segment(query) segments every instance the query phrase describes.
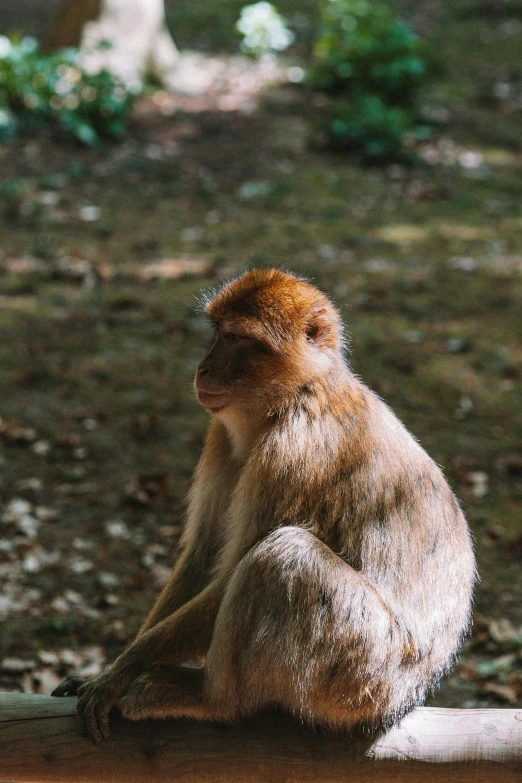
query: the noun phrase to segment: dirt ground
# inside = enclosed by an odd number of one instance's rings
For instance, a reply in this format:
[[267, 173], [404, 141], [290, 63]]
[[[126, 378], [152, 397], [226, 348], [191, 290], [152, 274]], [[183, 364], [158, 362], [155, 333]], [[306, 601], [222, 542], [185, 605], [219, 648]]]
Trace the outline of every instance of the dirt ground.
[[[439, 688], [430, 703], [449, 706], [522, 706], [522, 178], [520, 50], [522, 34], [522, 4], [505, 2], [493, 17], [489, 4], [468, 1], [442, 13], [436, 4], [401, 3], [413, 24], [432, 39], [446, 67], [429, 98], [440, 122], [431, 142], [418, 150], [424, 162], [416, 167], [360, 168], [324, 149], [317, 124], [323, 100], [284, 80], [299, 63], [283, 63], [272, 73], [225, 54], [194, 56], [209, 78], [205, 95], [172, 98], [157, 90], [139, 103], [129, 134], [122, 143], [88, 150], [65, 145], [48, 136], [26, 137], [0, 150], [0, 585], [0, 689], [48, 692], [67, 672], [95, 674], [130, 641], [173, 564], [188, 483], [203, 442], [207, 416], [197, 405], [190, 383], [210, 335], [195, 302], [200, 291], [249, 266], [280, 265], [313, 278], [340, 306], [351, 335], [351, 362], [357, 374], [382, 395], [440, 465], [463, 504], [475, 538], [480, 577], [476, 595], [474, 628], [453, 674]], [[198, 46], [190, 4], [179, 2], [180, 44]], [[200, 46], [216, 50], [221, 43], [208, 32]]]

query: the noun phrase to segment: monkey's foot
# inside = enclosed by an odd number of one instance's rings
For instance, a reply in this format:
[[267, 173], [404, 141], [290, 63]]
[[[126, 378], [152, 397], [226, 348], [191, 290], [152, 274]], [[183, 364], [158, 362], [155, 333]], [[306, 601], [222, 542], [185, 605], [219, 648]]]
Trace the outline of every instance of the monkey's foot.
[[87, 681], [85, 678], [74, 675], [68, 677], [52, 691], [51, 696], [57, 697], [76, 696], [80, 687]]
[[130, 720], [140, 720], [148, 718], [157, 717], [157, 707], [158, 703], [161, 699], [161, 695], [157, 680], [148, 673], [144, 673], [136, 678], [129, 686], [124, 694], [117, 703], [117, 705], [123, 717]]
[[209, 716], [202, 694], [204, 671], [179, 667], [157, 666], [137, 677], [133, 680], [117, 703], [123, 717], [132, 720], [140, 720], [150, 718], [185, 717], [205, 718]]

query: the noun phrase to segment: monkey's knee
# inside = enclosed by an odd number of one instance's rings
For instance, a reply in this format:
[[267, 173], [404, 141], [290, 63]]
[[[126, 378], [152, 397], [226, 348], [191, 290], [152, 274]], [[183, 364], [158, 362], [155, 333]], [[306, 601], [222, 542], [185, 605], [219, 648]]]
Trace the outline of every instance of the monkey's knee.
[[321, 556], [327, 552], [327, 548], [318, 538], [308, 531], [294, 526], [284, 526], [274, 530], [249, 551], [238, 566], [238, 574], [246, 575], [252, 569], [261, 569], [271, 575], [278, 573], [289, 576], [296, 571], [315, 569], [320, 571], [321, 565]]
[[298, 603], [300, 607], [313, 611], [317, 601], [329, 603], [326, 595], [335, 584], [334, 577], [339, 569], [345, 570], [347, 566], [329, 550], [327, 546], [309, 531], [293, 526], [284, 526], [273, 531], [258, 543], [243, 559], [237, 569], [234, 582], [237, 590], [253, 591], [261, 600], [265, 594], [276, 600], [277, 607]]
[[237, 615], [260, 620], [275, 615], [279, 618], [296, 604], [302, 609], [312, 613], [328, 600], [326, 596], [330, 582], [333, 586], [331, 574], [339, 565], [348, 568], [312, 533], [297, 527], [285, 526], [272, 531], [246, 554], [237, 567], [229, 583], [217, 620], [217, 627], [229, 616], [234, 617], [237, 628]]

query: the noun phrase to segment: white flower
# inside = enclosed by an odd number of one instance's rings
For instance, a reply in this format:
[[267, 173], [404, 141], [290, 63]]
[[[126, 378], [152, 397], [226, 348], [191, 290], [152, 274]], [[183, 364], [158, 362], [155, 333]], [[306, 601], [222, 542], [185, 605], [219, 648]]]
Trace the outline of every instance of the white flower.
[[10, 54], [12, 47], [10, 40], [5, 35], [0, 35], [0, 58], [5, 58]]
[[272, 4], [264, 1], [252, 5], [246, 6], [242, 9], [240, 17], [235, 27], [244, 37], [241, 47], [246, 51], [257, 54], [284, 50], [290, 46], [294, 39], [294, 34], [287, 28], [283, 19]]
[[12, 117], [11, 114], [6, 111], [2, 109], [0, 109], [0, 128], [4, 128], [9, 127], [12, 121]]
[[20, 48], [23, 53], [26, 54], [35, 52], [38, 48], [38, 43], [37, 39], [31, 36], [25, 36], [20, 43]]

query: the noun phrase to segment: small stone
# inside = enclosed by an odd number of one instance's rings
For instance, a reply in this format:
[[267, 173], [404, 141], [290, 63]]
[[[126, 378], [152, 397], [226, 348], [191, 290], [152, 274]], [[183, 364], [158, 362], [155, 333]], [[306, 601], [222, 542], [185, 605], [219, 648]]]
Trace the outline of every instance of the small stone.
[[80, 675], [87, 678], [92, 678], [96, 677], [100, 675], [102, 670], [102, 666], [96, 662], [91, 662], [81, 667], [80, 671]]
[[100, 207], [92, 205], [88, 205], [80, 208], [79, 212], [79, 216], [82, 221], [89, 222], [93, 222], [99, 220], [101, 215], [101, 211]]
[[41, 650], [37, 652], [37, 656], [39, 661], [42, 665], [51, 666], [57, 666], [59, 661], [58, 654], [53, 651], [49, 651]]
[[68, 612], [70, 608], [69, 603], [62, 597], [56, 597], [51, 603], [51, 608], [55, 611], [61, 614], [64, 614]]
[[62, 678], [60, 677], [54, 672], [48, 669], [41, 669], [34, 671], [32, 676], [34, 693], [43, 694], [50, 694], [60, 683]]
[[7, 523], [16, 521], [23, 516], [29, 514], [32, 510], [32, 504], [24, 499], [14, 498], [7, 504], [6, 509], [2, 518], [2, 521]]
[[51, 446], [49, 442], [45, 440], [38, 440], [32, 445], [32, 449], [34, 453], [38, 456], [45, 456], [50, 452]]
[[195, 226], [197, 227], [188, 227], [182, 230], [180, 235], [181, 241], [189, 243], [198, 241], [202, 239], [204, 235], [204, 229], [201, 227]]
[[467, 474], [467, 478], [471, 486], [471, 493], [478, 499], [483, 498], [488, 492], [488, 486], [489, 478], [488, 474], [483, 471], [472, 471]]
[[75, 537], [72, 542], [74, 548], [80, 551], [86, 551], [90, 550], [94, 548], [94, 542], [83, 539], [79, 537]]
[[318, 254], [322, 259], [327, 260], [331, 260], [335, 259], [337, 252], [336, 248], [334, 246], [327, 244], [323, 244], [318, 247]]
[[412, 344], [419, 344], [423, 341], [424, 337], [423, 333], [421, 331], [414, 330], [406, 332], [405, 336], [407, 341]]
[[455, 418], [462, 420], [472, 411], [474, 406], [471, 398], [467, 396], [463, 396], [460, 401], [458, 407], [455, 412]]
[[26, 660], [14, 657], [4, 658], [0, 665], [0, 669], [4, 672], [15, 674], [27, 671], [32, 671], [35, 667], [37, 663], [33, 660]]
[[54, 191], [43, 191], [39, 193], [38, 198], [39, 203], [45, 206], [55, 206], [58, 204], [60, 197], [58, 193]]
[[23, 568], [26, 572], [31, 573], [35, 573], [40, 570], [41, 564], [39, 558], [35, 555], [29, 555], [23, 559]]
[[63, 649], [58, 653], [60, 662], [66, 666], [77, 667], [81, 665], [83, 661], [83, 657], [81, 653], [68, 649]]
[[21, 490], [29, 490], [35, 492], [40, 492], [43, 488], [43, 483], [40, 478], [32, 477], [30, 478], [24, 479], [17, 482], [17, 487]]
[[17, 525], [18, 531], [30, 539], [35, 539], [37, 535], [39, 526], [39, 521], [29, 514], [25, 514], [18, 520]]
[[105, 528], [106, 533], [110, 536], [114, 538], [121, 539], [128, 539], [130, 536], [130, 532], [128, 527], [124, 521], [120, 520], [114, 520], [106, 523]]
[[272, 191], [272, 185], [266, 181], [253, 181], [251, 182], [246, 182], [237, 190], [237, 196], [240, 201], [249, 201], [257, 198], [269, 196]]
[[115, 574], [108, 572], [103, 571], [98, 573], [97, 580], [99, 584], [106, 588], [114, 588], [120, 584], [120, 578]]
[[160, 538], [165, 539], [175, 539], [180, 532], [180, 527], [172, 525], [165, 525], [160, 527], [158, 532]]
[[462, 353], [466, 351], [468, 347], [468, 342], [461, 338], [452, 338], [446, 342], [446, 349], [448, 353], [455, 354]]
[[209, 225], [217, 225], [221, 220], [221, 216], [218, 210], [212, 210], [206, 213], [205, 222]]
[[35, 514], [38, 519], [43, 522], [51, 521], [56, 519], [58, 515], [55, 510], [45, 506], [37, 506], [35, 510]]
[[73, 558], [70, 562], [70, 569], [73, 573], [78, 574], [82, 574], [93, 569], [94, 565], [91, 561], [84, 559], [77, 558]]
[[165, 566], [160, 564], [156, 564], [152, 569], [153, 576], [155, 585], [159, 588], [163, 588], [168, 581], [171, 574], [171, 569]]
[[477, 270], [478, 264], [475, 258], [469, 257], [452, 257], [448, 262], [448, 264], [451, 268], [459, 270], [469, 272], [473, 272]]

